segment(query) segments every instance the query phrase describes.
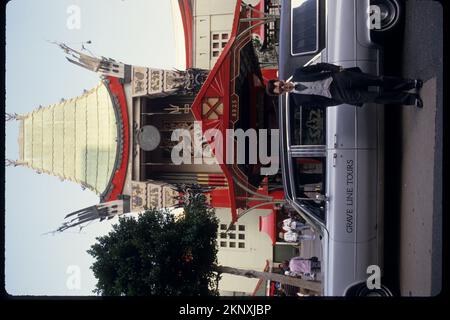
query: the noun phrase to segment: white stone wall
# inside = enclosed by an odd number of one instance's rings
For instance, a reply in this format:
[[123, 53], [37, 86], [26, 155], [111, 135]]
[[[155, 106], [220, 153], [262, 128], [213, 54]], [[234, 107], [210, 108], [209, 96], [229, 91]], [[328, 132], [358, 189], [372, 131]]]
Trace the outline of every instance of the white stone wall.
[[236, 1], [232, 0], [222, 1], [224, 0], [194, 0], [193, 11], [194, 22], [193, 29], [194, 34], [193, 53], [193, 61], [194, 67], [208, 69], [212, 69], [219, 56], [213, 56], [212, 39], [213, 34], [231, 33], [232, 26]]
[[[236, 224], [237, 229], [236, 234], [237, 239], [239, 234], [245, 234], [245, 240], [236, 239], [237, 244], [235, 248], [230, 248], [229, 244], [234, 239], [228, 239], [224, 241], [220, 237], [220, 224], [224, 224], [228, 227], [231, 220], [231, 213], [229, 209], [216, 209], [216, 214], [220, 221], [219, 226], [218, 243], [219, 247], [218, 260], [218, 264], [221, 265], [245, 269], [250, 269], [262, 272], [266, 264], [266, 260], [272, 261], [273, 253], [272, 244], [271, 240], [267, 234], [259, 231], [259, 217], [270, 214], [270, 210], [255, 210], [243, 216]], [[219, 289], [222, 291], [232, 291], [243, 292], [251, 294], [256, 286], [258, 279], [251, 279], [239, 276], [223, 274], [222, 279], [219, 283]], [[243, 225], [245, 229], [244, 233], [238, 230], [239, 225]], [[241, 242], [245, 243], [245, 248], [239, 248], [238, 245]], [[221, 247], [221, 242], [227, 242], [227, 247]]]

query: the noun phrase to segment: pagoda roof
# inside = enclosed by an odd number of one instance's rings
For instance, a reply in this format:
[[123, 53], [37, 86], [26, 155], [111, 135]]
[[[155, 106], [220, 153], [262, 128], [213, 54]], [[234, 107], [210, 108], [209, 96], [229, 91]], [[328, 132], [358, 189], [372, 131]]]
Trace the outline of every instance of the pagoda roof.
[[[210, 129], [216, 129], [223, 137], [227, 137], [226, 130], [238, 128], [241, 124], [242, 115], [249, 112], [245, 97], [252, 93], [241, 92], [243, 81], [254, 76], [261, 79], [261, 73], [253, 50], [251, 30], [253, 26], [248, 18], [250, 14], [247, 6], [238, 0], [236, 4], [232, 30], [228, 41], [194, 101], [192, 107], [192, 111], [196, 120], [202, 122], [202, 133]], [[247, 210], [251, 205], [250, 198], [256, 195], [269, 201], [269, 196], [260, 193], [258, 187], [252, 184], [247, 173], [236, 162], [229, 164], [221, 159], [227, 155], [226, 143], [221, 143], [221, 150], [216, 150], [214, 143], [217, 137], [211, 137], [208, 141], [211, 145], [213, 151], [226, 178], [228, 185], [232, 223], [236, 222], [240, 216], [238, 210]]]
[[22, 164], [39, 172], [56, 176], [63, 180], [71, 181], [79, 184], [83, 187], [91, 190], [97, 194], [102, 195], [110, 189], [110, 185], [121, 159], [122, 128], [122, 119], [120, 119], [120, 107], [110, 91], [107, 80], [100, 83], [94, 88], [77, 97], [44, 107], [40, 107], [21, 117], [19, 139], [19, 160]]

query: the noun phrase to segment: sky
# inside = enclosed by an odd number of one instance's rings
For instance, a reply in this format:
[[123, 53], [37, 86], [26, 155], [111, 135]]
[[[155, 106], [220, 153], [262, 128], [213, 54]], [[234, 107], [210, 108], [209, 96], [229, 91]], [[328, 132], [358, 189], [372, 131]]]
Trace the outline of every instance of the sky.
[[[63, 42], [76, 49], [81, 49], [82, 42], [91, 41], [86, 47], [97, 56], [106, 56], [128, 64], [169, 69], [180, 66], [179, 57], [175, 51], [179, 29], [174, 32], [171, 1], [166, 0], [14, 0], [7, 4], [6, 21], [6, 112], [19, 114], [31, 111], [40, 105], [45, 106], [69, 98], [81, 95], [84, 89], [92, 89], [99, 81], [98, 75], [67, 62], [62, 51], [46, 40]], [[117, 219], [92, 223], [81, 231], [71, 230], [55, 235], [42, 235], [59, 227], [67, 213], [99, 203], [98, 196], [74, 183], [61, 181], [56, 177], [36, 173], [32, 169], [20, 167], [7, 167], [5, 193], [5, 279], [6, 291], [12, 295], [47, 295], [51, 296], [68, 295], [92, 295], [96, 281], [90, 269], [93, 260], [86, 252], [98, 236], [106, 234]], [[6, 158], [14, 160], [18, 158], [18, 125], [15, 121], [6, 123]], [[79, 11], [79, 24], [72, 20]]]

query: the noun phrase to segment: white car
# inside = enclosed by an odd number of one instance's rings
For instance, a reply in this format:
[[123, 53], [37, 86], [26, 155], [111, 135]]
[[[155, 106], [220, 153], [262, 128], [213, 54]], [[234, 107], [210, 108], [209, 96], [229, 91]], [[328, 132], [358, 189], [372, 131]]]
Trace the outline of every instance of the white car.
[[[381, 282], [380, 287], [376, 279], [378, 270], [383, 271], [383, 206], [384, 120], [383, 105], [366, 104], [362, 107], [343, 105], [325, 108], [321, 107], [304, 108], [295, 105], [289, 95], [281, 95], [279, 101], [282, 172], [286, 198], [290, 205], [322, 235], [322, 273], [323, 295], [328, 296], [359, 295], [391, 295], [391, 291]], [[312, 63], [325, 62], [346, 67], [360, 67], [364, 72], [379, 74], [381, 70], [382, 48], [374, 42], [374, 37], [392, 30], [398, 24], [401, 7], [396, 0], [284, 0], [281, 7], [279, 50], [279, 79], [288, 79], [298, 67]]]

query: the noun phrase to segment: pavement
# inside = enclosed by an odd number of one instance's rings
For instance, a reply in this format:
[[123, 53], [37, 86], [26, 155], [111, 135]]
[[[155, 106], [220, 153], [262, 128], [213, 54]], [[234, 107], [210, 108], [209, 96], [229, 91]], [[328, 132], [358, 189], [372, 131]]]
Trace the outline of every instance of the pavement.
[[420, 78], [425, 82], [420, 92], [425, 105], [423, 109], [403, 105], [398, 114], [399, 126], [398, 130], [399, 166], [399, 215], [399, 291], [402, 296], [425, 296], [436, 295], [441, 291], [442, 273], [442, 143], [443, 127], [442, 104], [443, 88], [442, 84], [443, 34], [443, 11], [440, 4], [434, 1], [410, 0], [406, 2], [401, 75], [406, 78]]
[[434, 200], [438, 195], [434, 186], [436, 169], [434, 165], [437, 145], [435, 137], [436, 127], [436, 77], [425, 82], [421, 93], [424, 104], [424, 109], [412, 108], [404, 108], [402, 113], [403, 123], [403, 137], [402, 170], [401, 174], [402, 180], [400, 203], [401, 210], [400, 215], [401, 224], [400, 229], [400, 285], [401, 295], [412, 296], [427, 296], [437, 294], [441, 289], [432, 283], [441, 276], [442, 269], [438, 267], [440, 259], [437, 254], [442, 248], [437, 241], [433, 241], [433, 236], [437, 236], [434, 231], [435, 223], [440, 224], [441, 217], [435, 221], [434, 216], [438, 217], [434, 207]]

